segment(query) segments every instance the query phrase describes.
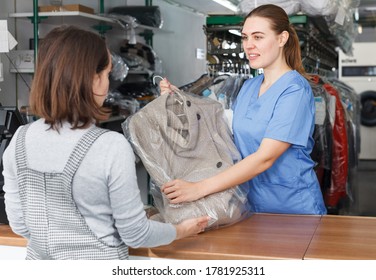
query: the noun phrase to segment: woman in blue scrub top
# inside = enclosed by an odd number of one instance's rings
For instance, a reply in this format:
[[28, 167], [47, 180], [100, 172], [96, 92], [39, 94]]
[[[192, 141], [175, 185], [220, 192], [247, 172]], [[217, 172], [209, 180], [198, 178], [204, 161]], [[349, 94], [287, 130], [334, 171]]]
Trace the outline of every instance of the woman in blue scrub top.
[[[314, 143], [313, 137], [315, 114], [314, 96], [306, 77], [301, 58], [299, 39], [284, 10], [277, 6], [268, 4], [257, 7], [246, 16], [242, 31], [243, 48], [252, 69], [263, 69], [263, 74], [247, 80], [240, 91], [233, 107], [233, 130], [235, 143], [242, 156], [243, 160], [219, 174], [198, 182], [187, 182], [179, 179], [166, 183], [162, 189], [172, 203], [192, 201], [243, 183], [249, 188], [248, 198], [254, 212], [296, 214], [327, 214], [317, 177], [313, 169], [314, 163], [310, 156]], [[162, 93], [170, 91], [174, 87], [165, 78], [160, 85]]]

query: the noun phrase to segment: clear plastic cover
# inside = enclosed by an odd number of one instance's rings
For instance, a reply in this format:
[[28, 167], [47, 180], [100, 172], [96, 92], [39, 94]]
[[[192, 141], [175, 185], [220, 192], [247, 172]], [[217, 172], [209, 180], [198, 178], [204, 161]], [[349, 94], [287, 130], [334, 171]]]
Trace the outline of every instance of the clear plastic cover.
[[131, 44], [136, 44], [137, 41], [136, 36], [135, 30], [139, 25], [136, 18], [133, 17], [128, 15], [110, 14], [106, 14], [107, 17], [111, 18], [118, 23], [120, 27], [122, 27], [125, 31], [125, 33], [126, 37]]
[[322, 87], [328, 98], [328, 107], [334, 107], [332, 108], [328, 108], [328, 113], [332, 119], [330, 122], [332, 130], [331, 133], [330, 157], [331, 163], [330, 177], [323, 191], [326, 206], [335, 208], [337, 207], [341, 199], [348, 195], [349, 195], [347, 185], [349, 166], [349, 147], [347, 131], [347, 124], [345, 112], [338, 89], [330, 82], [324, 78], [315, 75], [311, 75], [311, 81], [312, 83]]
[[193, 182], [215, 175], [242, 159], [233, 142], [232, 136], [225, 119], [223, 106], [213, 99], [192, 94], [178, 90], [174, 93], [162, 95], [146, 105], [136, 113], [126, 119], [122, 126], [125, 135], [142, 161], [152, 180], [150, 191], [153, 197], [154, 203], [159, 212], [159, 216], [162, 221], [175, 224], [189, 218], [208, 215], [211, 219], [207, 229], [211, 229], [230, 225], [243, 219], [251, 214], [247, 198], [247, 189], [237, 186], [224, 191], [212, 194], [196, 201], [174, 204], [170, 203], [168, 199], [160, 190], [163, 184], [174, 179], [182, 179]]
[[326, 193], [325, 200], [328, 206], [336, 206], [341, 198], [346, 195], [346, 187], [348, 175], [348, 142], [346, 126], [346, 120], [345, 113], [339, 94], [337, 90], [334, 86], [329, 83], [325, 83], [323, 86], [324, 88], [330, 95], [334, 97], [336, 102], [335, 107], [335, 122], [333, 128], [333, 139], [332, 162], [332, 182], [330, 190]]
[[313, 138], [314, 136], [315, 144], [311, 156], [318, 166], [317, 167], [323, 168], [327, 170], [331, 170], [331, 166], [332, 134], [332, 127], [331, 123], [329, 119], [329, 113], [328, 108], [329, 98], [327, 93], [323, 87], [312, 82], [310, 84], [314, 94], [315, 98], [315, 106], [316, 110], [315, 115], [315, 128]]
[[112, 67], [111, 76], [115, 81], [117, 80], [122, 82], [127, 76], [129, 71], [129, 69], [127, 65], [121, 56], [113, 52], [111, 53], [112, 63]]
[[163, 20], [159, 6], [135, 6], [131, 5], [133, 6], [120, 6], [111, 8], [109, 11], [110, 14], [125, 15], [130, 16], [136, 18], [137, 22], [143, 25], [158, 28], [162, 28], [163, 24]]
[[240, 1], [237, 8], [238, 8], [238, 12], [241, 14], [246, 15], [255, 8], [262, 5], [267, 4], [273, 4], [283, 8], [288, 15], [292, 15], [298, 13], [300, 10], [300, 2], [302, 1], [296, 0], [272, 0], [274, 1], [266, 0], [244, 0]]
[[304, 1], [300, 1], [300, 8], [301, 12], [310, 16], [324, 16], [336, 14], [338, 9], [338, 4], [336, 1], [330, 0], [314, 0], [316, 1], [308, 0], [302, 0]]
[[268, 4], [273, 4], [279, 6], [285, 10], [288, 15], [295, 15], [299, 13], [305, 14], [312, 17], [323, 17], [325, 20], [329, 31], [335, 39], [338, 45], [344, 53], [351, 56], [352, 54], [352, 45], [357, 34], [357, 26], [354, 22], [353, 18], [355, 8], [359, 6], [361, 0], [319, 0], [315, 1], [309, 0], [302, 0], [298, 1], [294, 0], [274, 0], [270, 1], [264, 0], [243, 0], [239, 2], [238, 9], [240, 14], [246, 15], [255, 8], [261, 5]]

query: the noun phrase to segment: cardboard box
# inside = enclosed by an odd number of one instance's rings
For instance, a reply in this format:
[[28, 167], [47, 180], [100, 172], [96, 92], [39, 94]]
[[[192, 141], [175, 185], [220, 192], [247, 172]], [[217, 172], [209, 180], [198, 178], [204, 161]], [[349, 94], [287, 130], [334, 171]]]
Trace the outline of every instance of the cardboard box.
[[69, 4], [71, 5], [55, 6], [39, 6], [38, 11], [41, 12], [50, 12], [69, 11], [76, 11], [83, 12], [91, 14], [94, 14], [94, 9], [83, 5], [77, 4]]

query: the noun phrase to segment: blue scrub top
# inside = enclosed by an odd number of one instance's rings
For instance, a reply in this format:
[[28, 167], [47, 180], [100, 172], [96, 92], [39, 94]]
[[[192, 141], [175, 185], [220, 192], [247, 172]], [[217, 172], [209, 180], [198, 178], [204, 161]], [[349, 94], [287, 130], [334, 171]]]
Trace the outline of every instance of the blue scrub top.
[[233, 129], [235, 143], [243, 158], [257, 151], [264, 137], [290, 143], [290, 148], [277, 159], [273, 166], [246, 183], [249, 188], [248, 197], [254, 212], [297, 214], [326, 214], [326, 209], [318, 180], [313, 168], [314, 163], [310, 156], [314, 143], [313, 137], [315, 114], [315, 106], [312, 90], [307, 80], [294, 70], [286, 73], [277, 81], [262, 95], [258, 97], [259, 89], [264, 78], [263, 74], [248, 80], [243, 85], [234, 104]]

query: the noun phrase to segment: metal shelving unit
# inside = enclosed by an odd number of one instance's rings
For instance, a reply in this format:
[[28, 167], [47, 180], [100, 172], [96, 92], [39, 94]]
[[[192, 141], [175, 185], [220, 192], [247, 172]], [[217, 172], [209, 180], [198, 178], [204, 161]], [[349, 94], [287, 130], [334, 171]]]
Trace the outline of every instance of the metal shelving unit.
[[[43, 23], [54, 25], [60, 25], [69, 22], [69, 24], [74, 24], [91, 28], [93, 28], [103, 35], [105, 32], [114, 28], [124, 29], [117, 19], [104, 16], [104, 0], [100, 0], [100, 11], [99, 15], [86, 13], [79, 11], [67, 11], [45, 12], [38, 12], [38, 0], [33, 0], [33, 12], [14, 13], [10, 13], [8, 17], [13, 18], [31, 20], [34, 26], [34, 62], [36, 60], [38, 49], [38, 41], [39, 25], [43, 19]], [[145, 37], [150, 43], [154, 32], [171, 33], [171, 31], [144, 25], [138, 24], [135, 27], [136, 30], [141, 30], [140, 35]], [[144, 5], [151, 5], [151, 0], [146, 0]]]
[[[86, 13], [78, 11], [58, 11], [56, 12], [42, 12], [38, 13], [39, 23], [42, 19], [44, 23], [55, 25], [61, 24], [65, 22], [69, 22], [71, 24], [83, 24], [89, 27], [93, 27], [94, 29], [95, 25], [99, 23], [106, 24], [112, 28], [120, 28], [119, 23], [115, 19], [104, 16]], [[10, 13], [8, 17], [14, 18], [18, 18], [29, 19], [33, 21], [33, 13], [30, 12], [26, 13]], [[153, 31], [154, 32], [170, 32], [163, 29], [142, 25], [138, 24], [136, 29]]]

